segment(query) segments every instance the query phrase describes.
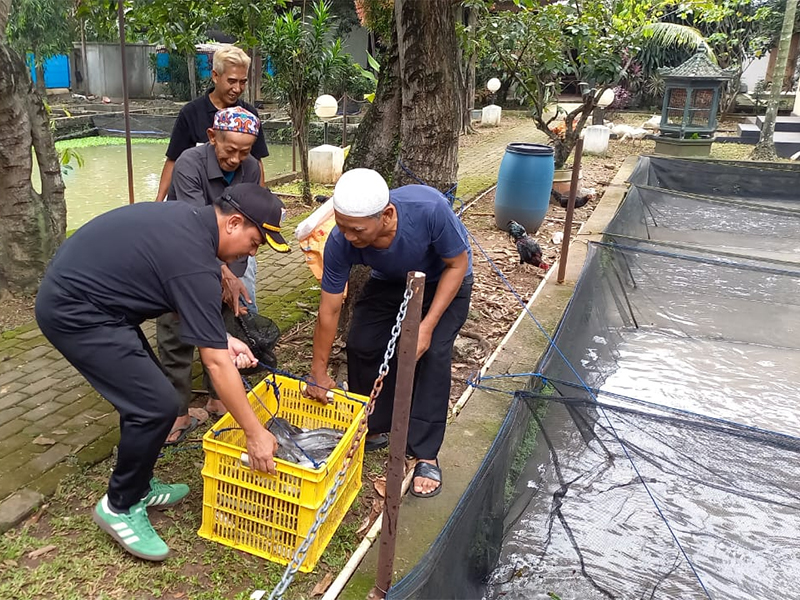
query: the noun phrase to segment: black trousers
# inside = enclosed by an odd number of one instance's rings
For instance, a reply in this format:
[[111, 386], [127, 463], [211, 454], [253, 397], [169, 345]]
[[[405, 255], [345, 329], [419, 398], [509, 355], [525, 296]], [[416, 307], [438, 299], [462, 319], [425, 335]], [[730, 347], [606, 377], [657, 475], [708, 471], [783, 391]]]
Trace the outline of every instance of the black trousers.
[[[453, 344], [468, 315], [472, 286], [472, 277], [468, 276], [434, 330], [430, 347], [420, 359], [416, 367], [406, 454], [420, 459], [435, 459], [443, 441], [448, 412], [451, 383], [451, 368]], [[368, 395], [378, 374], [405, 289], [405, 282], [388, 282], [372, 278], [368, 281], [355, 308], [347, 341], [348, 371], [349, 389], [356, 393]], [[390, 432], [396, 382], [397, 356], [390, 363], [390, 368], [368, 424], [370, 434]], [[425, 285], [423, 304], [423, 318], [431, 305], [438, 282]]]
[[106, 313], [84, 299], [77, 298], [46, 276], [37, 293], [35, 313], [41, 331], [52, 344], [120, 414], [120, 438], [117, 461], [109, 482], [108, 497], [112, 508], [125, 511], [135, 504], [149, 491], [149, 484], [158, 455], [178, 413], [178, 399], [174, 388], [164, 374], [140, 327]]
[[[176, 313], [165, 313], [157, 318], [157, 335], [156, 335], [158, 355], [165, 374], [175, 389], [179, 399], [179, 416], [187, 415], [192, 396], [192, 369], [194, 358], [195, 346], [183, 342], [180, 336], [180, 320]], [[203, 368], [203, 384], [211, 398], [218, 398], [210, 378]]]

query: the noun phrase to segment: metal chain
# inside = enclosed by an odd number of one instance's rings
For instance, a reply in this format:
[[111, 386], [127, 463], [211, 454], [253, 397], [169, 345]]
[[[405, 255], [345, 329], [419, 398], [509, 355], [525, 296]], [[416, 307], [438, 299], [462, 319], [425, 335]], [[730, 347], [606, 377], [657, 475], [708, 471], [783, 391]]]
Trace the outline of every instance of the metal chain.
[[339, 489], [343, 484], [354, 456], [367, 429], [367, 418], [373, 411], [375, 400], [382, 390], [384, 377], [389, 373], [389, 363], [395, 354], [397, 341], [400, 335], [403, 321], [406, 315], [409, 302], [413, 295], [410, 283], [405, 290], [402, 302], [397, 315], [378, 375], [374, 382], [364, 414], [360, 421], [355, 435], [348, 450], [342, 467], [336, 476], [334, 484], [317, 513], [314, 521], [305, 539], [297, 549], [292, 559], [288, 565], [280, 581], [269, 596], [269, 600], [281, 600], [303, 563], [320, 527], [325, 522], [328, 513], [333, 504]]

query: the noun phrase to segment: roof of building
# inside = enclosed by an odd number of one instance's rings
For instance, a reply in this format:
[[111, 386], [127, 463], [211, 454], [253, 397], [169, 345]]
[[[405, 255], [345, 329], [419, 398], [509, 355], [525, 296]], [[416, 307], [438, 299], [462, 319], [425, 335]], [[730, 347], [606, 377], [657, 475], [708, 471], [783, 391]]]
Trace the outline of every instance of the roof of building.
[[734, 68], [723, 69], [710, 59], [706, 45], [701, 45], [697, 52], [689, 59], [682, 64], [673, 68], [663, 68], [659, 69], [659, 73], [666, 78], [678, 78], [724, 80], [730, 79], [734, 74]]

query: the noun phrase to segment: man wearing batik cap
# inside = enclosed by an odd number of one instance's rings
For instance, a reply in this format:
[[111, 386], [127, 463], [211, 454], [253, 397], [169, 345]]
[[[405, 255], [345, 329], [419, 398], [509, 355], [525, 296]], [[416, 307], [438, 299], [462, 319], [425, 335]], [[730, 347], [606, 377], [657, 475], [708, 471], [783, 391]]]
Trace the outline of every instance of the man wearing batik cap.
[[[259, 132], [260, 123], [255, 116], [242, 108], [234, 106], [217, 112], [212, 125], [207, 132], [209, 142], [185, 151], [175, 163], [168, 200], [186, 202], [196, 207], [208, 205], [221, 195], [227, 186], [239, 184], [259, 184], [260, 176], [258, 161], [249, 154]], [[179, 319], [175, 314], [167, 313], [158, 318], [157, 325], [157, 343], [160, 358], [168, 377], [178, 392], [181, 401], [179, 414], [166, 441], [169, 446], [183, 440], [202, 423], [206, 415], [198, 409], [188, 409], [191, 398], [191, 369], [194, 347], [181, 341], [179, 333]], [[223, 297], [236, 313], [239, 309], [239, 299], [243, 294], [248, 302], [247, 308], [255, 312], [255, 259], [246, 255], [228, 265], [221, 265], [223, 288]], [[224, 407], [217, 397], [207, 376], [204, 383], [211, 394], [205, 410], [218, 415], [224, 413]], [[246, 281], [240, 280], [249, 268], [253, 275]], [[275, 249], [288, 252], [288, 247]], [[248, 260], [253, 262], [248, 268]]]
[[[366, 169], [354, 169], [342, 175], [335, 187], [333, 201], [336, 225], [326, 242], [324, 251], [321, 301], [314, 336], [309, 395], [324, 402], [326, 390], [336, 384], [327, 372], [329, 355], [335, 336], [345, 288], [352, 264], [372, 266], [372, 274], [355, 308], [347, 341], [349, 390], [362, 394], [369, 394], [381, 364], [404, 293], [408, 271], [420, 271], [426, 274], [422, 321], [420, 325], [416, 370], [406, 453], [417, 459], [411, 493], [420, 497], [434, 496], [441, 491], [442, 476], [437, 457], [444, 436], [449, 404], [452, 350], [456, 335], [467, 318], [472, 288], [471, 251], [465, 228], [441, 193], [426, 185], [409, 185], [391, 191], [379, 173]], [[390, 432], [397, 365], [395, 356], [368, 424], [367, 450], [386, 446], [386, 432]]]

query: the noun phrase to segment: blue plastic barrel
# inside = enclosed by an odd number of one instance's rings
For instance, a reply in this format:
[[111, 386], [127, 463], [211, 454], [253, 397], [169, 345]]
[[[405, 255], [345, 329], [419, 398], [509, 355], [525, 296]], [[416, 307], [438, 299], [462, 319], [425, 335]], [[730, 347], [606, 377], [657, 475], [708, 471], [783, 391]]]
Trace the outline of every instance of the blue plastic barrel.
[[494, 208], [496, 225], [505, 231], [510, 220], [518, 221], [530, 233], [536, 232], [541, 225], [548, 210], [554, 174], [554, 150], [551, 146], [529, 143], [510, 143], [507, 147], [499, 169]]

